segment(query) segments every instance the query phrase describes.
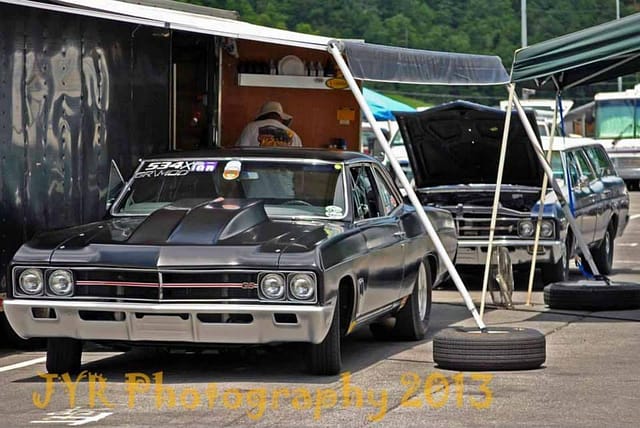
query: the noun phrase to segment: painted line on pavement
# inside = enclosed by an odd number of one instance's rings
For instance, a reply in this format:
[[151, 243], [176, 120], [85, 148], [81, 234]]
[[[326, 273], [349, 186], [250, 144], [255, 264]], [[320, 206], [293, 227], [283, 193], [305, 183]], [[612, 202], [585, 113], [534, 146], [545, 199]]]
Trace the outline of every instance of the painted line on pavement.
[[40, 357], [34, 359], [2, 367], [0, 367], [0, 373], [33, 365], [41, 363], [43, 363], [46, 361], [46, 357]]
[[633, 215], [632, 215], [628, 218], [631, 220], [637, 219], [640, 218], [640, 214], [635, 214]]

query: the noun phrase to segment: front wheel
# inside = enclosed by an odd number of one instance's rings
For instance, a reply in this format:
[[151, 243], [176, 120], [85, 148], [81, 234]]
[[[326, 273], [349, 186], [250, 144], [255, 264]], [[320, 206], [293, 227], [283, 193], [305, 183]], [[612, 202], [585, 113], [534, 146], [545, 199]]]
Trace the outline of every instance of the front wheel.
[[325, 338], [320, 344], [310, 344], [308, 352], [309, 370], [312, 374], [319, 375], [336, 375], [340, 373], [341, 365], [341, 343], [340, 320], [340, 303], [338, 298], [337, 298], [331, 325]]
[[81, 365], [82, 345], [82, 341], [71, 338], [49, 338], [47, 346], [46, 367], [48, 372], [58, 374], [67, 373], [74, 373], [79, 371]]
[[565, 244], [561, 257], [556, 263], [543, 264], [541, 267], [543, 284], [546, 285], [550, 283], [560, 282], [568, 280], [569, 276], [570, 262], [570, 249], [569, 240]]

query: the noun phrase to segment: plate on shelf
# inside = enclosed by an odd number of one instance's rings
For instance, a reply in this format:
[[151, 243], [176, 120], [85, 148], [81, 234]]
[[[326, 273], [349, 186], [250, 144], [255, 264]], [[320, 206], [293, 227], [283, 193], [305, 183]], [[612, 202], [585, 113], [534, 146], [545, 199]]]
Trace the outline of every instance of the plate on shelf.
[[278, 75], [296, 75], [300, 76], [305, 75], [304, 64], [302, 60], [298, 57], [294, 55], [289, 55], [282, 58], [278, 63]]

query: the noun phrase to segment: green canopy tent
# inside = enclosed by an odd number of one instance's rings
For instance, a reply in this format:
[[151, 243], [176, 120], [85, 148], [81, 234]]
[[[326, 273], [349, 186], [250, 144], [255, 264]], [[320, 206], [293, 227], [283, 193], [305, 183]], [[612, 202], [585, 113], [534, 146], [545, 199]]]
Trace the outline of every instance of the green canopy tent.
[[559, 90], [597, 82], [640, 71], [640, 12], [626, 17], [552, 39], [520, 49], [515, 52], [512, 68], [512, 81], [528, 86], [540, 86], [552, 84]]

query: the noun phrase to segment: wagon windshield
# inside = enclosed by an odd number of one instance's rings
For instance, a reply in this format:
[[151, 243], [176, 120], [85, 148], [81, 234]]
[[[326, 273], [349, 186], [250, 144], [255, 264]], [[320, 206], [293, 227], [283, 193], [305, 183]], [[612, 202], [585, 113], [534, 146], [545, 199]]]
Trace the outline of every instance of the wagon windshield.
[[147, 215], [160, 208], [181, 202], [190, 204], [218, 200], [263, 200], [267, 215], [271, 217], [343, 218], [346, 214], [345, 187], [343, 176], [343, 165], [339, 163], [317, 163], [298, 161], [285, 161], [211, 159], [203, 160], [145, 161], [137, 171], [131, 184], [119, 198], [113, 210], [115, 215]]

